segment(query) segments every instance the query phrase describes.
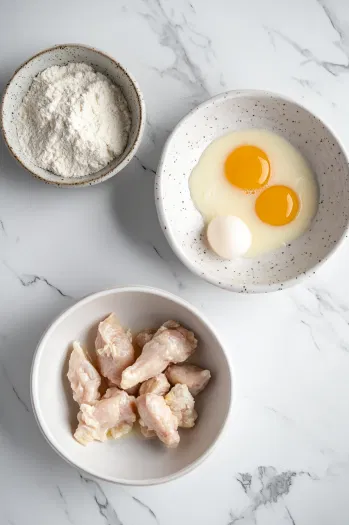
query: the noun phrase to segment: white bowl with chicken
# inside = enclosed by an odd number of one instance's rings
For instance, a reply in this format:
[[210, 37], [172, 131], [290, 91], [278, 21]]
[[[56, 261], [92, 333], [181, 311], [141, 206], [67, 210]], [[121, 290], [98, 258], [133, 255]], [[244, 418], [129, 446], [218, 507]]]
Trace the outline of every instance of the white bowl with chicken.
[[207, 457], [217, 443], [228, 421], [236, 394], [229, 360], [222, 344], [214, 329], [198, 310], [185, 301], [167, 292], [146, 287], [129, 287], [104, 291], [85, 298], [63, 313], [48, 329], [41, 339], [33, 360], [31, 383], [32, 405], [39, 427], [52, 448], [68, 462], [84, 472], [105, 480], [128, 485], [151, 485], [173, 480], [191, 471]]

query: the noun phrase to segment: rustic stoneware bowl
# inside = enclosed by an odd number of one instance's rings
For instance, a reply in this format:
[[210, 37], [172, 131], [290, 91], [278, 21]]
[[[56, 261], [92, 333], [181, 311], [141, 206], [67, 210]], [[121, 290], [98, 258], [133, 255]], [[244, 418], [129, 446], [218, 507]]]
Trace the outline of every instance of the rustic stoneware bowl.
[[[177, 126], [166, 143], [158, 169], [155, 188], [156, 200], [160, 223], [171, 246], [177, 255], [190, 270], [213, 284], [229, 290], [240, 292], [265, 292], [282, 289], [296, 283], [303, 277], [314, 273], [317, 267], [331, 255], [346, 236], [349, 217], [349, 173], [347, 156], [339, 141], [331, 130], [324, 123], [305, 108], [282, 96], [262, 91], [246, 91], [231, 91], [217, 96], [200, 105], [186, 116]], [[257, 259], [221, 260], [206, 247], [203, 220], [191, 199], [188, 183], [190, 174], [206, 147], [216, 138], [233, 131], [244, 130], [250, 128], [262, 128], [281, 135], [298, 149], [309, 162], [317, 178], [319, 189], [319, 203], [317, 213], [310, 228], [304, 235], [282, 248]]]
[[[54, 47], [43, 51], [34, 56], [17, 69], [7, 86], [3, 98], [0, 119], [5, 140], [13, 156], [35, 177], [48, 183], [63, 187], [78, 187], [96, 184], [112, 177], [122, 170], [130, 161], [135, 154], [140, 144], [145, 124], [145, 105], [143, 97], [137, 83], [126, 69], [111, 57], [100, 51], [93, 48], [77, 44], [68, 44]], [[83, 62], [109, 77], [111, 81], [120, 87], [127, 101], [131, 115], [132, 121], [127, 147], [121, 156], [110, 163], [103, 169], [91, 175], [79, 178], [72, 178], [60, 177], [46, 170], [36, 166], [22, 154], [18, 139], [16, 128], [16, 117], [20, 103], [29, 89], [34, 77], [42, 71], [50, 66], [67, 64], [69, 62]]]
[[[84, 299], [62, 314], [50, 327], [42, 337], [33, 360], [31, 383], [31, 392], [33, 408], [39, 427], [54, 450], [67, 461], [81, 470], [105, 480], [132, 485], [150, 485], [173, 480], [197, 467], [209, 454], [221, 436], [236, 396], [236, 387], [232, 377], [230, 365], [223, 346], [210, 323], [190, 304], [167, 292], [145, 287], [128, 287], [101, 292]], [[104, 443], [92, 443], [85, 447], [76, 442], [72, 436], [77, 424], [78, 405], [73, 401], [70, 386], [66, 377], [68, 360], [72, 342], [77, 339], [93, 352], [98, 322], [111, 312], [115, 312], [123, 325], [129, 327], [134, 334], [145, 328], [160, 326], [166, 320], [175, 319], [195, 332], [199, 342], [198, 347], [191, 359], [194, 363], [211, 370], [212, 378], [205, 390], [196, 397], [196, 406], [199, 416], [194, 429], [181, 429], [181, 441], [177, 449], [167, 449], [157, 440], [145, 440], [136, 428], [128, 435], [116, 441], [110, 440]]]

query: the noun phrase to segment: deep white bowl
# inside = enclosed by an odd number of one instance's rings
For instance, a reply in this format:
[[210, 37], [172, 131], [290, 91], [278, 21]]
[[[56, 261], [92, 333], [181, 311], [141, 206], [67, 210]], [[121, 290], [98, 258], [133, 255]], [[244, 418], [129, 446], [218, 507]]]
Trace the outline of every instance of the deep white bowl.
[[[124, 484], [147, 485], [170, 481], [194, 469], [211, 451], [221, 435], [226, 424], [232, 406], [233, 388], [230, 365], [223, 346], [211, 325], [195, 308], [181, 299], [167, 292], [145, 287], [128, 287], [101, 292], [82, 300], [62, 314], [50, 327], [41, 339], [33, 360], [31, 383], [32, 404], [39, 427], [54, 450], [67, 461], [79, 469], [105, 480]], [[73, 340], [77, 339], [93, 350], [98, 321], [114, 311], [124, 326], [130, 327], [133, 332], [150, 327], [156, 327], [168, 319], [175, 319], [194, 331], [199, 341], [198, 347], [192, 358], [194, 363], [211, 370], [212, 378], [207, 387], [196, 399], [196, 405], [199, 416], [196, 426], [192, 429], [182, 429], [180, 446], [173, 450], [167, 449], [158, 441], [146, 440], [136, 431], [116, 441], [109, 440], [105, 443], [92, 443], [85, 448], [74, 440], [73, 432], [77, 425], [78, 405], [74, 402], [66, 376], [68, 358]]]
[[[33, 175], [44, 182], [63, 187], [78, 187], [96, 184], [110, 178], [118, 173], [128, 164], [135, 154], [140, 144], [144, 129], [146, 116], [144, 99], [137, 82], [127, 70], [111, 57], [94, 48], [78, 44], [67, 44], [53, 47], [42, 51], [31, 58], [18, 68], [9, 82], [4, 93], [0, 115], [0, 121], [5, 141], [16, 160]], [[16, 125], [16, 118], [20, 104], [30, 87], [35, 76], [47, 68], [56, 65], [63, 65], [71, 62], [83, 62], [109, 77], [111, 81], [120, 87], [126, 99], [131, 115], [132, 122], [127, 146], [122, 155], [97, 172], [87, 176], [76, 178], [61, 177], [35, 165], [22, 153], [17, 134]]]
[[[298, 282], [302, 278], [315, 272], [316, 268], [330, 256], [346, 236], [349, 218], [349, 175], [348, 160], [345, 150], [328, 126], [302, 106], [282, 96], [266, 91], [231, 91], [217, 96], [200, 105], [186, 116], [177, 126], [166, 143], [158, 169], [155, 190], [159, 220], [170, 244], [177, 255], [190, 270], [215, 285], [238, 292], [265, 292], [282, 289]], [[188, 182], [190, 174], [206, 147], [218, 137], [230, 132], [252, 128], [262, 128], [281, 135], [300, 151], [309, 162], [317, 178], [319, 189], [319, 206], [311, 227], [305, 234], [284, 247], [258, 258], [227, 261], [216, 256], [206, 247], [203, 219], [191, 200]]]

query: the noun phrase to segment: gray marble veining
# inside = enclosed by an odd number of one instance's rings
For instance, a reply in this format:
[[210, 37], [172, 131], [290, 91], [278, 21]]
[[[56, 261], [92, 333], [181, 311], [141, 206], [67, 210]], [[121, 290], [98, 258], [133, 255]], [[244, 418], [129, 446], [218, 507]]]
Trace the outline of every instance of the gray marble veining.
[[[323, 117], [336, 130], [345, 147], [349, 148], [348, 120], [349, 56], [349, 3], [339, 0], [297, 0], [263, 1], [135, 0], [131, 2], [63, 0], [59, 3], [2, 0], [0, 22], [0, 85], [4, 87], [11, 72], [30, 55], [53, 44], [75, 41], [99, 47], [129, 67], [144, 92], [148, 112], [146, 135], [137, 156], [122, 174], [99, 186], [75, 191], [63, 191], [35, 182], [14, 162], [1, 142], [0, 151], [0, 416], [0, 525], [179, 525], [321, 525], [349, 523], [349, 314], [348, 243], [308, 282], [288, 291], [264, 296], [238, 296], [206, 284], [183, 268], [168, 246], [157, 221], [153, 193], [153, 182], [163, 144], [176, 123], [196, 104], [223, 90], [246, 88], [268, 89], [288, 95]], [[40, 433], [31, 411], [29, 386], [31, 359], [42, 332], [60, 311], [90, 293], [117, 285], [137, 283], [155, 286], [177, 293], [203, 310], [220, 333], [230, 353], [237, 377], [237, 410], [227, 434], [211, 457], [189, 476], [164, 486], [144, 488], [115, 486], [81, 475], [53, 453]]]

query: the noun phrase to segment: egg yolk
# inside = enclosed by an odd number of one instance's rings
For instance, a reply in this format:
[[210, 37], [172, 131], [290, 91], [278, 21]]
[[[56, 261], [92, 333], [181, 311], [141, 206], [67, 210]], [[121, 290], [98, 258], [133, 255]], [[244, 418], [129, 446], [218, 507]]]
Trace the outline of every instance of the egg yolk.
[[286, 186], [280, 185], [274, 185], [276, 186], [271, 186], [263, 191], [256, 200], [255, 207], [256, 214], [263, 222], [273, 226], [283, 226], [293, 221], [299, 212], [300, 204], [299, 198], [295, 191]]
[[270, 162], [265, 152], [256, 146], [246, 145], [238, 147], [232, 151], [226, 159], [224, 168], [226, 177], [229, 182], [240, 189], [247, 191], [254, 191], [259, 189], [266, 185], [270, 177]]

